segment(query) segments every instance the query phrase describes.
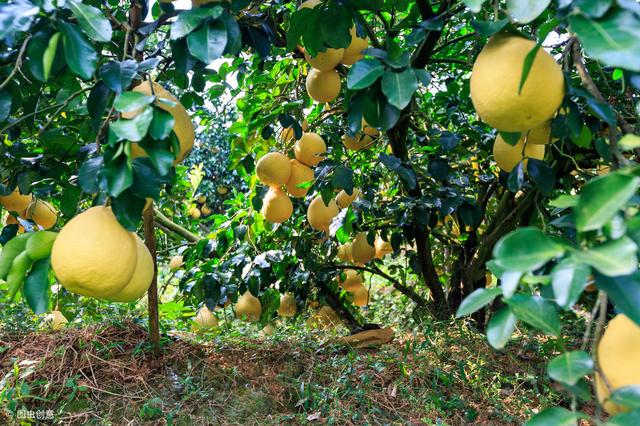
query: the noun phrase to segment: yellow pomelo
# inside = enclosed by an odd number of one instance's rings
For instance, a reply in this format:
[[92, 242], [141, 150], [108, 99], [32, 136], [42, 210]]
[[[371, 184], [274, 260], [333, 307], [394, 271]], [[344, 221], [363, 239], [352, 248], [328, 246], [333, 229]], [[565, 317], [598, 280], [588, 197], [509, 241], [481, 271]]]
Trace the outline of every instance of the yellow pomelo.
[[312, 9], [321, 4], [321, 0], [307, 0], [300, 4], [300, 5], [298, 9], [307, 8], [312, 8]]
[[[191, 150], [193, 148], [195, 137], [194, 126], [189, 115], [183, 105], [169, 92], [164, 87], [153, 81], [153, 95], [160, 99], [166, 100], [176, 104], [172, 106], [164, 102], [156, 101], [156, 105], [163, 110], [169, 112], [175, 120], [173, 129], [179, 142], [180, 148], [180, 152], [176, 154], [175, 164], [181, 162]], [[135, 87], [133, 91], [148, 95], [152, 95], [151, 85], [147, 79], [141, 84]], [[133, 158], [146, 156], [145, 152], [138, 144], [134, 143], [131, 146], [131, 153]], [[135, 111], [128, 113], [122, 113], [123, 118], [133, 118], [139, 113]]]
[[551, 137], [551, 127], [550, 123], [547, 123], [535, 129], [529, 130], [527, 133], [527, 144], [533, 144], [544, 145], [552, 142]]
[[187, 211], [188, 215], [194, 219], [199, 219], [201, 216], [201, 211], [196, 207], [192, 207]]
[[520, 94], [519, 89], [525, 58], [535, 46], [535, 42], [518, 36], [497, 35], [492, 37], [479, 54], [473, 66], [470, 84], [470, 95], [477, 113], [484, 122], [502, 131], [512, 132], [523, 131], [539, 127], [552, 118], [561, 104], [565, 93], [564, 78], [560, 67], [553, 58], [543, 49], [538, 50], [525, 83]]
[[348, 134], [344, 134], [341, 139], [343, 144], [347, 149], [352, 150], [356, 150], [356, 151], [372, 147], [372, 138], [368, 135], [359, 133], [354, 137], [349, 136]]
[[25, 195], [21, 194], [17, 187], [12, 194], [5, 196], [0, 196], [0, 204], [8, 211], [17, 213], [22, 214], [27, 207], [31, 204], [32, 200], [32, 194]]
[[278, 310], [278, 315], [284, 317], [292, 317], [296, 315], [297, 309], [297, 305], [295, 299], [292, 294], [288, 292], [280, 296], [280, 304]]
[[351, 245], [349, 242], [338, 247], [337, 254], [338, 259], [344, 262], [353, 262], [353, 260], [351, 252]]
[[352, 291], [353, 295], [353, 303], [357, 306], [361, 307], [365, 306], [369, 304], [369, 292], [364, 285], [360, 285], [358, 288]]
[[235, 313], [237, 318], [250, 322], [256, 322], [259, 320], [262, 310], [261, 304], [259, 299], [255, 297], [248, 291], [239, 298], [236, 304], [235, 309]]
[[279, 187], [285, 184], [289, 179], [291, 172], [290, 158], [278, 152], [270, 152], [259, 159], [256, 164], [256, 174], [260, 182], [265, 185], [273, 187]]
[[225, 185], [221, 185], [217, 187], [217, 193], [220, 195], [226, 195], [228, 192], [228, 187], [224, 186]]
[[68, 322], [68, 321], [62, 312], [58, 310], [55, 310], [44, 316], [42, 322], [44, 327], [51, 330], [56, 331], [61, 330]]
[[369, 244], [367, 240], [367, 233], [363, 232], [359, 232], [356, 236], [351, 244], [351, 250], [354, 262], [363, 264], [368, 262], [374, 258], [376, 253], [375, 247]]
[[307, 212], [307, 218], [310, 225], [313, 229], [320, 231], [328, 232], [330, 224], [333, 218], [339, 214], [339, 208], [334, 199], [331, 199], [328, 205], [325, 204], [321, 196], [317, 195], [309, 205]]
[[341, 277], [342, 273], [337, 276], [337, 280], [339, 284], [344, 290], [349, 291], [353, 291], [361, 286], [363, 281], [361, 275], [357, 271], [352, 269], [350, 269], [343, 271], [345, 277], [343, 280]]
[[261, 213], [267, 222], [272, 223], [280, 223], [284, 222], [290, 218], [293, 212], [293, 204], [287, 194], [276, 188], [271, 188], [264, 197]]
[[299, 188], [298, 185], [308, 182], [312, 182], [314, 179], [314, 173], [312, 169], [300, 162], [294, 159], [290, 160], [291, 168], [291, 174], [289, 179], [286, 184], [286, 189], [291, 196], [299, 198], [306, 196], [310, 188]]
[[52, 268], [60, 283], [71, 292], [90, 297], [107, 298], [120, 292], [131, 280], [137, 264], [137, 246], [135, 236], [120, 225], [110, 207], [97, 206], [89, 209], [70, 220], [61, 230], [53, 246], [51, 256]]
[[347, 208], [355, 199], [359, 197], [360, 193], [359, 189], [353, 188], [350, 196], [345, 190], [341, 190], [336, 197], [336, 202], [338, 206], [342, 209]]
[[306, 80], [306, 89], [309, 96], [317, 102], [322, 103], [331, 102], [337, 98], [341, 89], [341, 83], [340, 76], [336, 70], [320, 71], [315, 69], [311, 69], [308, 74]]
[[44, 201], [37, 199], [35, 199], [27, 208], [24, 213], [26, 219], [33, 221], [44, 229], [51, 229], [56, 223], [58, 218], [56, 209], [50, 204]]
[[342, 58], [341, 63], [345, 65], [352, 65], [356, 62], [365, 56], [360, 52], [368, 47], [368, 42], [366, 38], [361, 38], [357, 36], [356, 27], [352, 26], [350, 30], [350, 34], [352, 38], [351, 42], [348, 47], [344, 49], [344, 53]]
[[318, 324], [321, 328], [332, 328], [340, 325], [342, 321], [334, 310], [328, 306], [324, 306], [319, 309], [316, 315], [316, 320]]
[[294, 153], [297, 160], [302, 163], [308, 166], [315, 166], [322, 161], [327, 151], [327, 147], [322, 137], [315, 133], [311, 132], [308, 132], [303, 134], [301, 138], [294, 144]]
[[337, 49], [331, 48], [327, 48], [326, 51], [318, 52], [316, 56], [313, 57], [305, 50], [304, 54], [305, 58], [310, 65], [315, 69], [322, 71], [328, 71], [334, 69], [341, 61], [343, 57], [344, 49], [341, 48]]
[[610, 394], [607, 384], [614, 390], [621, 387], [634, 385], [640, 386], [640, 327], [624, 314], [619, 314], [609, 322], [607, 328], [600, 341], [597, 348], [598, 366], [606, 379], [606, 383], [598, 373], [595, 374], [596, 393], [600, 403], [609, 414], [613, 415], [630, 410], [626, 407], [606, 401]]
[[181, 268], [184, 264], [183, 256], [179, 255], [176, 255], [171, 258], [169, 263], [169, 267], [171, 271], [175, 271]]
[[383, 258], [388, 254], [389, 254], [393, 253], [393, 249], [390, 242], [384, 241], [382, 238], [378, 237], [375, 242], [375, 258], [381, 259]]
[[216, 317], [207, 307], [203, 305], [198, 311], [194, 319], [194, 325], [196, 330], [200, 329], [204, 329], [217, 327], [219, 323]]
[[205, 204], [205, 205], [202, 206], [201, 209], [202, 214], [206, 216], [210, 215], [212, 212], [209, 206]]
[[199, 195], [197, 198], [197, 202], [200, 204], [204, 204], [207, 200], [207, 197], [204, 195]]
[[[500, 169], [506, 172], [511, 172], [516, 165], [525, 157], [530, 158], [534, 158], [540, 160], [544, 159], [545, 145], [525, 144], [524, 138], [521, 138], [516, 145], [512, 146], [505, 142], [499, 134], [494, 141], [493, 150], [494, 160]], [[525, 159], [523, 166], [526, 168], [527, 161]]]
[[116, 302], [132, 302], [138, 300], [146, 293], [150, 286], [154, 275], [154, 263], [151, 255], [144, 243], [137, 234], [133, 233], [135, 237], [137, 245], [137, 261], [135, 270], [131, 279], [127, 285], [120, 291], [114, 295], [109, 297], [109, 300]]

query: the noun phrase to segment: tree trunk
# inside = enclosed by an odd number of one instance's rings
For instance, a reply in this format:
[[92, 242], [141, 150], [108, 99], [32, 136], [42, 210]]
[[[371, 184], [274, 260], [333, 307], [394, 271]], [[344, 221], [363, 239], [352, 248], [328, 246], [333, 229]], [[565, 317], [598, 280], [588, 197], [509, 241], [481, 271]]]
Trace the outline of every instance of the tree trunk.
[[154, 224], [153, 205], [143, 211], [144, 226], [145, 244], [151, 255], [153, 260], [153, 264], [154, 272], [152, 281], [147, 294], [148, 298], [149, 334], [149, 339], [153, 347], [155, 356], [160, 356], [160, 350], [159, 315], [158, 309], [157, 262], [157, 257], [155, 231]]

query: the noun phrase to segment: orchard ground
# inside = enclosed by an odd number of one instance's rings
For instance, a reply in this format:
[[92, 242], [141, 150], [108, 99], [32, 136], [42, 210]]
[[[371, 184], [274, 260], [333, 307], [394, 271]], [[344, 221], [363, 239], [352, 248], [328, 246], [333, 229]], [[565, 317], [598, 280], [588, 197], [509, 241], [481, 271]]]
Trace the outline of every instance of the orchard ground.
[[[144, 305], [132, 310], [127, 305], [87, 303], [69, 307], [91, 323], [72, 322], [71, 326], [59, 332], [40, 332], [30, 311], [19, 306], [6, 307], [0, 339], [0, 361], [3, 389], [0, 394], [5, 424], [8, 412], [21, 404], [35, 410], [53, 410], [58, 424], [291, 424], [317, 423], [338, 424], [519, 424], [547, 406], [570, 406], [570, 400], [545, 376], [546, 360], [560, 352], [555, 341], [520, 327], [511, 344], [502, 351], [492, 350], [483, 334], [462, 321], [440, 321], [413, 311], [413, 306], [401, 296], [376, 281], [373, 302], [365, 312], [367, 321], [394, 327], [396, 338], [389, 344], [370, 349], [354, 349], [336, 343], [336, 336], [346, 334], [346, 328], [332, 331], [311, 330], [305, 324], [310, 308], [289, 320], [275, 321], [275, 334], [264, 336], [259, 325], [235, 321], [229, 307], [219, 329], [200, 336], [190, 332], [190, 322], [178, 303], [171, 302], [161, 305], [163, 335], [162, 356], [155, 360], [146, 339], [146, 324], [140, 320]], [[568, 320], [576, 323], [572, 330], [582, 330], [581, 316], [570, 314]], [[582, 410], [593, 414], [594, 408], [591, 403], [580, 403]], [[577, 341], [581, 336], [565, 336], [567, 346]]]

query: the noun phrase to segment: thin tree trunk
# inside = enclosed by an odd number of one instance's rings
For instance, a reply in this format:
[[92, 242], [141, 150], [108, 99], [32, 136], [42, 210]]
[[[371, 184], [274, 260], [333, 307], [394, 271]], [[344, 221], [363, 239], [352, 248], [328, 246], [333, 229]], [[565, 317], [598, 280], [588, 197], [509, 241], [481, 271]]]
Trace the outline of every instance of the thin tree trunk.
[[151, 206], [143, 211], [145, 243], [152, 257], [154, 272], [152, 281], [147, 294], [148, 298], [149, 335], [149, 339], [153, 347], [155, 356], [160, 356], [160, 350], [159, 315], [158, 309], [157, 262], [157, 257], [155, 231], [154, 224], [153, 206]]

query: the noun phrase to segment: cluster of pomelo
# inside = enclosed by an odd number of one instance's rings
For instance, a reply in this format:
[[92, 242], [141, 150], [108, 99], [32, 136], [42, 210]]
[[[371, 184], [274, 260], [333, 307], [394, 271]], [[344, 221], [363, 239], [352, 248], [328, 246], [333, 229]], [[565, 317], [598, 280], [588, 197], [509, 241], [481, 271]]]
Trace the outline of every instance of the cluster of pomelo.
[[206, 217], [212, 214], [212, 210], [207, 203], [207, 197], [204, 195], [199, 195], [196, 199], [194, 204], [189, 208], [187, 212], [189, 216], [190, 216], [194, 219], [198, 219], [202, 217]]
[[261, 157], [256, 164], [256, 174], [260, 182], [270, 188], [264, 198], [261, 212], [266, 221], [273, 223], [281, 223], [289, 219], [293, 211], [293, 205], [288, 195], [281, 189], [285, 187], [289, 195], [299, 198], [305, 197], [315, 176], [312, 168], [321, 162], [327, 150], [325, 142], [320, 135], [312, 132], [304, 132], [301, 138], [294, 145], [294, 151], [295, 159], [289, 159], [285, 154], [277, 152], [271, 152]]
[[0, 203], [8, 212], [5, 218], [5, 224], [10, 225], [14, 224], [19, 226], [19, 233], [24, 232], [24, 228], [20, 223], [18, 219], [27, 220], [33, 222], [43, 229], [50, 229], [56, 224], [58, 216], [56, 208], [47, 202], [36, 198], [32, 194], [22, 195], [17, 187], [12, 194], [5, 196], [0, 196]]
[[473, 66], [470, 84], [471, 98], [476, 111], [483, 121], [501, 132], [519, 133], [520, 137], [515, 145], [508, 144], [500, 134], [495, 138], [493, 149], [494, 159], [500, 169], [509, 173], [521, 160], [526, 168], [528, 158], [543, 160], [545, 153], [545, 145], [551, 142], [551, 127], [550, 122], [562, 104], [565, 92], [564, 77], [560, 67], [551, 55], [541, 48], [537, 52], [529, 70], [525, 83], [520, 87], [524, 64], [528, 54], [536, 47], [535, 42], [522, 37], [503, 34], [493, 36], [479, 54]]
[[[368, 43], [367, 39], [358, 37], [355, 25], [350, 29], [351, 42], [347, 48], [332, 48], [328, 47], [323, 51], [317, 52], [313, 57], [305, 50], [304, 54], [305, 58], [312, 68], [307, 74], [306, 83], [306, 89], [309, 96], [317, 102], [322, 103], [331, 102], [337, 98], [341, 89], [341, 80], [340, 75], [335, 68], [340, 64], [345, 65], [352, 65], [363, 57], [362, 51], [368, 47]], [[300, 8], [314, 8], [322, 2], [319, 0], [307, 0], [300, 5]]]
[[129, 232], [120, 225], [110, 207], [98, 206], [89, 209], [70, 220], [61, 230], [53, 245], [51, 256], [52, 268], [60, 284], [69, 291], [80, 295], [118, 302], [130, 302], [141, 298], [149, 288], [154, 274], [154, 262], [151, 255], [141, 239], [133, 232]]

